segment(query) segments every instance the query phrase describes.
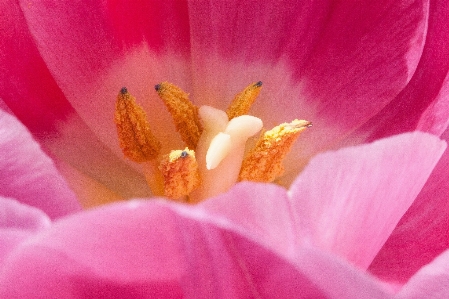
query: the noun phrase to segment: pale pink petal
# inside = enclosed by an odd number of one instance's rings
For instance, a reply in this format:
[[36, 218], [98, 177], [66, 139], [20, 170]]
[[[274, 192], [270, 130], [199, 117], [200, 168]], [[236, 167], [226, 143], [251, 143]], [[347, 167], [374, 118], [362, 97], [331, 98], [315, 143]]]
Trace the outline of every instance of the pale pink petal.
[[0, 162], [0, 196], [9, 197], [16, 199], [23, 203], [40, 208], [52, 218], [58, 217], [79, 210], [80, 206], [75, 196], [57, 170], [52, 161], [41, 149], [39, 145], [32, 137], [23, 125], [15, 118], [9, 114], [0, 110], [0, 151], [2, 155]]
[[397, 296], [398, 299], [409, 299], [413, 298], [417, 299], [424, 298], [431, 298], [436, 299], [438, 298], [445, 299], [449, 293], [449, 250], [446, 250], [429, 264], [420, 269], [404, 286]]
[[[417, 271], [445, 250], [449, 248], [449, 203], [448, 199], [449, 189], [449, 151], [446, 151], [437, 165], [422, 190], [413, 204], [401, 219], [397, 226], [370, 266], [369, 270], [376, 275], [386, 280], [400, 282], [404, 283]], [[442, 136], [446, 141], [449, 140], [449, 129]]]
[[2, 111], [6, 112], [10, 114], [14, 114], [13, 113], [4, 101], [0, 98], [0, 110], [4, 110]]
[[200, 209], [193, 206], [184, 206], [155, 200], [151, 201], [134, 201], [112, 205], [99, 209], [77, 214], [59, 221], [48, 231], [22, 245], [8, 260], [0, 276], [0, 296], [5, 297], [20, 297], [33, 298], [37, 296], [49, 298], [88, 297], [138, 297], [147, 298], [153, 295], [162, 298], [247, 298], [251, 297], [270, 298], [276, 297], [291, 298], [337, 298], [344, 293], [349, 298], [387, 298], [388, 294], [376, 280], [338, 260], [308, 247], [298, 251], [296, 261], [286, 259], [248, 237], [231, 223], [222, 218], [209, 216]]
[[375, 278], [367, 274], [344, 260], [339, 259], [333, 255], [327, 254], [308, 245], [303, 244], [300, 248], [294, 262], [302, 271], [305, 274], [312, 278], [313, 282], [326, 294], [327, 298], [390, 298], [391, 289]]
[[[39, 140], [43, 147], [49, 151], [57, 166], [62, 168], [61, 171], [73, 189], [76, 191], [83, 188], [82, 182], [76, 178], [83, 175], [88, 180], [93, 181], [114, 193], [120, 198], [129, 198], [137, 196], [144, 197], [151, 194], [144, 176], [139, 168], [135, 169], [124, 161], [123, 153], [117, 155], [98, 139], [94, 131], [89, 128], [80, 118], [77, 114], [74, 114], [64, 122], [59, 124], [56, 136], [48, 136]], [[113, 140], [118, 144], [118, 139]]]
[[34, 207], [29, 206], [21, 203], [15, 200], [2, 197], [0, 197], [0, 226], [2, 230], [11, 229], [21, 229], [25, 230], [36, 231], [49, 227], [50, 223], [50, 218], [40, 210]]
[[370, 144], [342, 149], [337, 151], [320, 154], [313, 158], [292, 186], [290, 191], [294, 210], [297, 215], [299, 227], [311, 240], [317, 246], [335, 253], [343, 257], [362, 268], [367, 268], [403, 215], [417, 196], [446, 147], [446, 143], [429, 134], [415, 132], [400, 135], [378, 141]]
[[449, 71], [438, 94], [433, 103], [429, 106], [425, 112], [421, 117], [417, 126], [417, 130], [429, 132], [438, 136], [439, 136], [445, 131], [449, 124]]
[[37, 232], [50, 226], [50, 218], [40, 210], [36, 208], [25, 205], [11, 199], [4, 198], [0, 196], [0, 265], [1, 265], [10, 252], [26, 239], [36, 234]]
[[287, 192], [284, 188], [278, 186], [273, 184], [264, 184], [248, 182], [242, 182], [233, 187], [229, 192], [207, 200], [199, 204], [203, 208], [212, 216], [224, 217], [234, 224], [239, 226], [249, 232], [256, 240], [261, 240], [280, 253], [289, 254], [295, 251], [301, 238], [299, 229], [294, 226], [293, 216]]

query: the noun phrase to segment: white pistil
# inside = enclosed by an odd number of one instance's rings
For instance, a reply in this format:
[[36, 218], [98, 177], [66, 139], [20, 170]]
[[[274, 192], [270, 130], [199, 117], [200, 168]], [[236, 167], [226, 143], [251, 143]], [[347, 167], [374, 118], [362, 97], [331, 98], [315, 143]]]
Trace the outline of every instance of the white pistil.
[[259, 118], [247, 115], [237, 117], [228, 122], [226, 112], [208, 106], [204, 106], [199, 108], [199, 115], [204, 129], [196, 150], [196, 155], [199, 167], [202, 182], [200, 187], [190, 195], [191, 201], [199, 201], [205, 198], [217, 195], [226, 191], [237, 182], [238, 177], [245, 150], [245, 144], [248, 138], [260, 131], [263, 125], [262, 121]]
[[262, 120], [256, 117], [248, 115], [243, 115], [234, 118], [230, 120], [225, 129], [225, 133], [228, 134], [232, 137], [232, 143], [237, 144], [246, 143], [247, 139], [253, 136], [261, 130], [263, 126]]
[[216, 168], [225, 157], [233, 151], [239, 151], [243, 150], [247, 139], [260, 131], [263, 125], [262, 121], [256, 117], [247, 115], [243, 115], [232, 119], [227, 125], [224, 133], [220, 132], [213, 138], [207, 151], [206, 160], [207, 169], [210, 170]]
[[219, 164], [229, 153], [232, 146], [231, 135], [220, 132], [213, 138], [211, 142], [208, 150], [206, 156], [206, 168], [209, 170], [216, 168]]
[[[227, 114], [223, 111], [210, 106], [205, 105], [200, 107], [198, 112], [199, 114], [200, 120], [202, 124], [204, 129], [208, 131], [209, 133], [214, 134], [212, 137], [221, 132], [225, 130], [228, 123], [229, 122]], [[206, 134], [201, 134], [204, 135]]]

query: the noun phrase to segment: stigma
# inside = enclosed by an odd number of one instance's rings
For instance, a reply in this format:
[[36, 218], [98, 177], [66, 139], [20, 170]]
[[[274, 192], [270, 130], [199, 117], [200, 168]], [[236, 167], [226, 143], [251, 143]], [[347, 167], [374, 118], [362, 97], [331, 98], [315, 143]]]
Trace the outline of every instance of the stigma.
[[[283, 174], [284, 168], [282, 162], [301, 133], [312, 125], [309, 121], [295, 119], [289, 123], [285, 123], [268, 130], [263, 130], [263, 123], [261, 119], [247, 114], [261, 91], [263, 82], [259, 81], [249, 85], [234, 97], [226, 112], [210, 106], [197, 107], [190, 99], [188, 93], [172, 83], [164, 82], [155, 85], [156, 92], [165, 105], [182, 140], [187, 146], [183, 149], [174, 149], [168, 153], [161, 153], [161, 144], [151, 130], [145, 111], [136, 103], [136, 99], [123, 86], [117, 97], [115, 119], [120, 147], [125, 157], [137, 163], [144, 165], [143, 169], [149, 185], [154, 195], [161, 195], [174, 200], [190, 203], [195, 203], [225, 192], [240, 181], [272, 182]], [[256, 138], [255, 147], [248, 148], [247, 140]]]

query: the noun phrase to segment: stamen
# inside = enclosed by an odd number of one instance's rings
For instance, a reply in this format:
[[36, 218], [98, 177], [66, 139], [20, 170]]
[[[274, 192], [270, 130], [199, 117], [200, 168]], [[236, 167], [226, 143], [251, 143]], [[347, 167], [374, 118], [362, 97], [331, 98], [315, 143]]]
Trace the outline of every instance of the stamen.
[[156, 158], [159, 154], [161, 149], [161, 144], [152, 133], [144, 111], [136, 102], [134, 97], [130, 95], [126, 88], [124, 86], [120, 91], [117, 98], [115, 116], [115, 120], [120, 146], [125, 156], [136, 162], [142, 162], [149, 161]]
[[196, 148], [201, 134], [202, 130], [198, 115], [198, 107], [193, 104], [188, 98], [188, 94], [176, 86], [168, 82], [163, 82], [155, 86], [155, 88], [159, 96], [164, 102], [174, 121], [178, 132], [180, 133], [182, 140], [186, 143], [189, 148]]
[[262, 84], [261, 80], [260, 82], [253, 83], [246, 87], [243, 91], [236, 95], [226, 112], [228, 116], [229, 120], [239, 116], [247, 114], [252, 105], [259, 94], [261, 90]]
[[246, 141], [263, 127], [261, 119], [246, 115], [261, 90], [262, 82], [259, 81], [248, 86], [236, 96], [226, 112], [208, 106], [196, 107], [189, 99], [187, 93], [171, 83], [164, 82], [155, 86], [156, 91], [165, 104], [173, 118], [175, 125], [183, 140], [189, 146], [182, 150], [172, 151], [160, 159], [161, 144], [152, 133], [144, 111], [124, 86], [120, 91], [116, 104], [115, 120], [121, 148], [125, 156], [136, 162], [140, 162], [153, 195], [164, 195], [170, 198], [194, 203], [227, 191], [238, 181], [246, 180], [264, 182], [272, 182], [284, 172], [282, 161], [301, 132], [306, 128], [312, 126], [310, 122], [296, 119], [290, 123], [284, 123], [262, 134], [255, 147], [245, 156]]
[[164, 157], [159, 167], [160, 170], [164, 178], [165, 196], [174, 199], [180, 199], [188, 195], [200, 185], [200, 178], [198, 168], [198, 164], [195, 158], [195, 152], [186, 148], [183, 150], [178, 150], [172, 151]]
[[284, 172], [284, 168], [282, 164], [283, 159], [290, 150], [294, 142], [303, 130], [304, 130], [312, 125], [309, 121], [301, 120], [296, 119], [290, 123], [284, 123], [266, 132], [261, 136], [256, 145], [248, 154], [243, 161], [239, 177], [239, 181], [248, 180], [248, 181], [267, 182], [272, 182]]

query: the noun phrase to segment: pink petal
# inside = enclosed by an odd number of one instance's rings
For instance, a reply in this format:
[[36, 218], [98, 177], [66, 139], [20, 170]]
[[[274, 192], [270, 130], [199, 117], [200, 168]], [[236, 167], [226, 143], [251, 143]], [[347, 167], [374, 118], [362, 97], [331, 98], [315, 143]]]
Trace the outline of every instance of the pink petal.
[[10, 114], [14, 114], [13, 113], [4, 101], [0, 98], [0, 110], [4, 110], [2, 111], [6, 112]]
[[[83, 196], [83, 181], [88, 180], [99, 187], [91, 190], [94, 198], [99, 188], [107, 190], [111, 193], [115, 193], [117, 198], [128, 198], [136, 196], [149, 196], [151, 193], [144, 176], [139, 168], [134, 169], [135, 165], [129, 165], [124, 161], [122, 153], [118, 156], [100, 141], [94, 132], [82, 121], [78, 115], [74, 114], [58, 127], [59, 131], [55, 137], [47, 137], [39, 140], [43, 147], [48, 150], [51, 154], [61, 172], [68, 181], [70, 185], [81, 199]], [[113, 140], [118, 144], [117, 138]]]
[[50, 219], [39, 209], [22, 204], [14, 200], [0, 197], [0, 265], [1, 265], [10, 252], [26, 239], [36, 234], [37, 232], [50, 226]]
[[261, 79], [264, 83], [264, 90], [254, 108], [270, 126], [288, 120], [300, 117], [313, 121], [325, 140], [318, 133], [313, 141], [315, 148], [326, 146], [336, 137], [323, 129], [332, 126], [338, 132], [355, 129], [390, 102], [402, 89], [411, 77], [418, 63], [424, 44], [428, 13], [428, 2], [419, 0], [411, 2], [397, 1], [375, 2], [371, 1], [347, 2], [272, 1], [260, 3], [260, 1], [228, 1], [206, 5], [201, 2], [190, 2], [192, 49], [194, 94], [197, 99], [212, 99], [220, 108], [228, 105], [222, 99], [231, 99], [242, 83]]
[[[8, 13], [1, 14], [0, 23], [5, 32], [0, 40], [1, 48], [7, 49], [0, 56], [0, 66], [4, 71], [0, 72], [0, 96], [5, 103], [8, 110], [14, 113], [30, 130], [46, 151], [51, 154], [53, 159], [58, 161], [58, 165], [66, 165], [74, 170], [66, 175], [72, 188], [80, 191], [85, 186], [80, 186], [79, 181], [71, 179], [77, 174], [85, 176], [85, 180], [93, 181], [99, 187], [116, 193], [118, 197], [145, 196], [150, 194], [144, 176], [123, 162], [122, 155], [116, 156], [100, 142], [95, 134], [96, 130], [92, 131], [78, 115], [67, 100], [42, 59], [29, 32], [25, 19], [19, 6], [13, 1], [3, 1], [0, 5], [0, 9]], [[95, 197], [100, 197], [99, 192], [95, 191]], [[80, 192], [76, 192], [79, 197], [84, 196]]]
[[2, 50], [0, 56], [0, 64], [2, 71], [0, 75], [0, 97], [25, 125], [35, 134], [42, 135], [56, 131], [56, 121], [64, 120], [73, 110], [62, 94], [41, 57], [30, 34], [24, 17], [16, 1], [7, 0], [0, 3], [0, 8], [3, 12], [0, 17], [0, 25], [3, 34], [0, 40], [0, 46]]
[[[232, 223], [238, 226], [254, 239], [264, 244], [279, 254], [292, 258], [299, 267], [311, 277], [316, 277], [315, 283], [332, 298], [348, 298], [361, 296], [361, 290], [367, 290], [365, 295], [372, 298], [382, 297], [380, 287], [368, 276], [360, 275], [360, 271], [352, 267], [346, 262], [312, 248], [304, 243], [301, 229], [294, 226], [294, 217], [286, 190], [275, 185], [269, 184], [262, 184], [243, 182], [238, 184], [227, 193], [203, 202], [199, 205], [205, 208], [210, 216], [218, 218], [223, 217]], [[346, 279], [350, 282], [350, 286], [346, 289], [347, 283]], [[378, 289], [374, 292], [367, 291]]]
[[379, 283], [372, 278], [334, 258], [308, 247], [298, 250], [297, 261], [288, 260], [239, 232], [239, 228], [224, 219], [209, 216], [196, 207], [178, 205], [160, 201], [133, 201], [108, 206], [74, 215], [55, 223], [52, 229], [20, 247], [5, 266], [0, 277], [0, 294], [4, 297], [21, 297], [32, 298], [36, 296], [55, 298], [77, 297], [147, 297], [151, 295], [166, 298], [214, 298], [279, 297], [312, 298], [333, 297], [348, 293], [347, 298], [386, 298], [387, 294]]
[[364, 134], [371, 140], [412, 130], [419, 129], [440, 135], [445, 130], [449, 116], [448, 87], [449, 57], [449, 23], [447, 19], [449, 15], [449, 7], [445, 0], [430, 1], [428, 27], [425, 46], [418, 66], [410, 82], [396, 98], [374, 117], [363, 126], [354, 135]]
[[397, 296], [398, 299], [421, 298], [446, 298], [449, 291], [449, 250], [447, 250], [429, 264], [425, 266], [421, 269], [410, 279]]
[[23, 125], [18, 122], [13, 116], [0, 110], [0, 151], [2, 154], [0, 161], [0, 196], [9, 197], [16, 199], [23, 203], [40, 208], [52, 218], [58, 217], [81, 209], [74, 195], [58, 172], [50, 158], [42, 152], [38, 144], [32, 138], [30, 134]]
[[253, 236], [256, 240], [260, 240], [264, 242], [279, 253], [288, 254], [292, 254], [301, 239], [298, 229], [294, 226], [293, 215], [291, 210], [289, 198], [285, 189], [273, 184], [264, 184], [248, 182], [242, 182], [233, 187], [230, 191], [214, 198], [209, 199], [199, 204], [203, 208], [212, 216], [223, 217], [232, 223], [239, 226]]
[[431, 135], [417, 132], [400, 135], [365, 145], [320, 154], [313, 159], [292, 186], [290, 191], [294, 210], [298, 216], [298, 225], [316, 246], [336, 253], [362, 268], [367, 268], [402, 216], [415, 199], [446, 147], [446, 143]]
[[[169, 47], [175, 48], [186, 55], [190, 53], [189, 23], [188, 12], [188, 3], [174, 0], [168, 1], [148, 1], [132, 2], [121, 0], [108, 2], [105, 8], [94, 6], [89, 9], [96, 15], [99, 11], [110, 22], [111, 27], [105, 26], [101, 30], [110, 31], [114, 38], [114, 40], [122, 44], [123, 47], [128, 48], [139, 45], [145, 41], [154, 51], [162, 51]], [[77, 7], [78, 11], [86, 8], [81, 7]]]
[[[449, 181], [447, 180], [449, 173], [449, 151], [446, 151], [432, 173], [430, 177], [413, 204], [401, 219], [397, 226], [370, 266], [369, 270], [378, 276], [388, 280], [403, 282], [407, 281], [413, 274], [445, 250], [449, 248], [449, 204], [448, 200], [449, 188]], [[449, 140], [449, 129], [442, 135], [446, 141]]]
[[[30, 30], [38, 45], [41, 54], [62, 91], [82, 119], [93, 131], [95, 135], [119, 157], [123, 155], [118, 145], [116, 129], [113, 121], [114, 103], [120, 89], [125, 85], [145, 108], [157, 136], [172, 143], [163, 143], [166, 148], [171, 149], [182, 145], [181, 139], [176, 143], [171, 136], [176, 135], [174, 127], [167, 125], [173, 123], [168, 113], [160, 113], [166, 109], [154, 90], [154, 85], [165, 80], [174, 81], [189, 91], [189, 64], [184, 58], [189, 54], [184, 52], [188, 47], [188, 18], [185, 14], [186, 6], [178, 1], [164, 1], [163, 5], [155, 2], [143, 6], [141, 2], [115, 1], [108, 3], [77, 3], [73, 2], [48, 4], [40, 2], [31, 6], [24, 0], [21, 5]], [[170, 46], [177, 50], [175, 54], [165, 55], [165, 49]], [[160, 54], [162, 47], [164, 55]]]
[[341, 143], [362, 143], [367, 133], [363, 131], [350, 139], [346, 139], [347, 135], [363, 124], [397, 96], [412, 77], [420, 58], [426, 35], [429, 3], [425, 1], [389, 1], [385, 2], [361, 1], [356, 3], [304, 1], [294, 2], [227, 1], [208, 5], [198, 1], [190, 3], [192, 45], [193, 81], [193, 97], [201, 102], [205, 99], [217, 107], [225, 108], [232, 97], [241, 88], [242, 82], [263, 81], [264, 87], [258, 100], [250, 112], [262, 118], [266, 127], [270, 128], [282, 122], [300, 118], [314, 122], [313, 132], [303, 134], [287, 159], [288, 169], [280, 183], [288, 187], [310, 158], [318, 152], [332, 148]]
[[317, 110], [331, 122], [347, 128], [353, 128], [361, 124], [371, 116], [378, 112], [398, 94], [411, 78], [419, 61], [424, 44], [428, 13], [428, 1], [408, 1], [368, 2], [363, 3], [341, 2], [334, 7], [328, 24], [305, 69], [304, 82], [306, 95], [309, 101], [318, 101]]
[[[174, 1], [163, 5], [131, 5], [121, 14], [123, 5], [119, 2], [106, 6], [102, 4], [88, 5], [73, 2], [49, 5], [38, 3], [30, 6], [23, 0], [22, 7], [30, 29], [49, 68], [54, 75], [60, 87], [78, 113], [103, 141], [118, 154], [115, 129], [110, 116], [113, 112], [111, 101], [124, 84], [145, 104], [155, 130], [168, 140], [173, 133], [173, 128], [163, 130], [161, 124], [171, 123], [163, 107], [151, 87], [161, 80], [171, 80], [193, 94], [192, 98], [199, 104], [208, 103], [222, 108], [243, 87], [241, 82], [265, 81], [267, 87], [254, 112], [267, 119], [267, 127], [297, 117], [301, 106], [301, 117], [310, 119], [317, 124], [315, 140], [304, 154], [308, 157], [320, 147], [328, 146], [337, 135], [331, 134], [359, 126], [396, 96], [405, 85], [413, 73], [423, 48], [428, 8], [427, 2], [419, 1], [406, 5], [400, 2], [347, 4], [343, 3], [284, 3], [252, 1], [242, 2], [219, 2], [209, 5], [202, 2], [188, 2], [188, 8]], [[182, 144], [173, 141], [166, 148], [178, 147]], [[185, 38], [187, 25], [190, 29], [190, 38]], [[135, 16], [136, 22], [129, 21], [128, 14]], [[187, 52], [187, 40], [191, 41], [191, 51]], [[137, 21], [147, 15], [144, 22]]]
[[49, 227], [50, 223], [50, 219], [40, 210], [34, 207], [28, 206], [21, 203], [15, 200], [10, 199], [2, 197], [0, 197], [0, 205], [1, 209], [0, 218], [0, 227], [2, 230], [9, 229], [21, 229], [25, 230], [36, 231]]
[[300, 249], [295, 262], [302, 270], [307, 275], [314, 278], [313, 282], [326, 293], [326, 298], [390, 298], [389, 294], [391, 293], [390, 288], [385, 287], [381, 282], [354, 267], [347, 262], [325, 253], [304, 244]]
[[417, 127], [418, 130], [429, 132], [436, 135], [440, 136], [448, 128], [449, 122], [449, 72], [448, 72], [441, 88], [441, 89], [433, 102], [422, 115], [418, 124]]

